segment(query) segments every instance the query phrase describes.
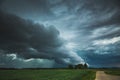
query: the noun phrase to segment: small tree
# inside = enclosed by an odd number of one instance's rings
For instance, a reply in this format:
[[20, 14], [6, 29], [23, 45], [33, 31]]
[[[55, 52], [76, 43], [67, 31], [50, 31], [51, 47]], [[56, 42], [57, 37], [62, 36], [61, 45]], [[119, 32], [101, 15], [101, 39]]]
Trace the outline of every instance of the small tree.
[[84, 67], [83, 64], [77, 64], [79, 65], [75, 65], [75, 69], [82, 69]]

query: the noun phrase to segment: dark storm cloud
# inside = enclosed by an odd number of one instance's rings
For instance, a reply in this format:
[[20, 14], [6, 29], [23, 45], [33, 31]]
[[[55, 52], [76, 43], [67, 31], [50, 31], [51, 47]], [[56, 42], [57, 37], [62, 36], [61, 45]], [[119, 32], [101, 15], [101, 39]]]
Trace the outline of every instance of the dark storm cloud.
[[108, 8], [114, 9], [112, 8], [120, 7], [119, 3], [120, 5], [120, 1], [118, 0], [110, 0], [112, 1], [106, 0], [93, 0], [89, 1], [85, 0], [84, 3], [85, 3], [84, 8], [92, 10], [98, 10], [98, 9], [102, 10], [103, 9], [104, 10]]
[[48, 59], [56, 61], [57, 63], [66, 64], [65, 59], [69, 59], [70, 62], [73, 62], [73, 64], [77, 62], [80, 62], [80, 57], [79, 57], [74, 53], [71, 52], [65, 48], [64, 49], [64, 44], [62, 39], [59, 36], [59, 31], [54, 27], [53, 26], [47, 27], [44, 26], [36, 23], [34, 23], [31, 21], [22, 19], [14, 15], [8, 14], [1, 11], [0, 14], [0, 49], [6, 52], [3, 53], [9, 54], [14, 53], [18, 55], [18, 56], [26, 59], [35, 58]]
[[[88, 44], [95, 40], [103, 40], [104, 43], [104, 39], [111, 39], [115, 37], [119, 37], [120, 35], [119, 28], [120, 30], [120, 9], [119, 11], [120, 5], [120, 1], [118, 0], [94, 0], [88, 1], [86, 0], [83, 2], [84, 4], [81, 9], [80, 7], [78, 10], [79, 15], [82, 11], [83, 10], [85, 10], [86, 14], [88, 10], [89, 14], [88, 12], [89, 17], [91, 17], [90, 21], [88, 20], [84, 23], [85, 25], [78, 26], [77, 29], [82, 31], [83, 36], [86, 37], [85, 39], [89, 40]], [[106, 45], [101, 46], [100, 44], [97, 46], [92, 46], [92, 44], [89, 45], [87, 51], [86, 48], [82, 51], [78, 51], [78, 53], [85, 61], [85, 62], [89, 63], [91, 67], [120, 67], [120, 61], [119, 57], [120, 57], [119, 41], [117, 42], [112, 44]], [[113, 41], [114, 43], [114, 40]]]
[[0, 68], [52, 68], [54, 63], [54, 61], [51, 61], [44, 59], [44, 61], [41, 59], [33, 59], [25, 60], [17, 57], [16, 54], [4, 54], [2, 53], [4, 52], [0, 53], [1, 57], [0, 55]]
[[[120, 54], [120, 49], [119, 44], [120, 46], [120, 41], [118, 41], [118, 42], [110, 44], [104, 45], [98, 44], [100, 45], [95, 46], [97, 45], [93, 46], [92, 45], [90, 49], [90, 46], [89, 49], [85, 50], [78, 51], [79, 54], [85, 61], [86, 62], [90, 64], [90, 67], [118, 67], [119, 69], [120, 66], [119, 61], [120, 63], [120, 58], [119, 60]], [[108, 43], [110, 41], [108, 38]], [[104, 42], [103, 40], [102, 42]]]
[[[14, 52], [15, 51], [19, 51], [15, 48], [22, 48], [19, 50], [29, 47], [31, 45], [37, 48], [37, 47], [41, 47], [42, 48], [43, 46], [48, 47], [46, 46], [56, 47], [61, 45], [63, 43], [59, 40], [58, 39], [59, 31], [58, 31], [53, 27], [45, 28], [43, 25], [35, 24], [31, 21], [24, 20], [16, 16], [1, 12], [0, 13], [0, 26], [1, 24], [0, 31], [0, 36], [1, 40], [0, 38], [1, 48], [3, 49], [7, 49], [9, 52], [9, 50]], [[40, 44], [40, 45], [38, 44], [39, 42]]]
[[16, 0], [8, 1], [10, 0], [5, 0], [2, 5], [1, 9], [10, 13], [16, 14], [20, 16], [21, 17], [31, 19], [36, 19], [37, 20], [38, 19], [39, 21], [39, 18], [44, 19], [48, 17], [46, 16], [52, 16], [53, 15], [51, 11], [50, 10], [51, 5], [49, 3], [47, 0]]
[[[99, 54], [94, 51], [96, 50], [89, 50], [87, 51], [83, 51], [79, 52], [84, 54], [80, 56], [82, 56], [82, 59], [83, 57], [85, 61], [90, 64], [90, 67], [120, 67], [120, 63], [119, 65], [120, 60], [120, 58], [119, 60], [120, 55], [115, 55], [116, 53], [113, 54], [113, 53], [109, 51], [108, 54], [101, 54], [103, 53]], [[119, 51], [120, 53], [120, 50]]]
[[[82, 34], [88, 36], [90, 36], [91, 33], [91, 36], [93, 32], [98, 29], [105, 28], [109, 30], [109, 29], [111, 26], [112, 25], [113, 25], [111, 29], [114, 30], [112, 29], [118, 28], [119, 30], [120, 26], [120, 13], [119, 15], [120, 11], [119, 9], [120, 7], [120, 1], [118, 0], [110, 0], [112, 1], [106, 0], [93, 0], [89, 1], [85, 0], [84, 2], [83, 0], [83, 5], [78, 8], [77, 13], [77, 14], [82, 15], [81, 12], [86, 12], [84, 13], [89, 15], [87, 16], [92, 18], [87, 20], [86, 21], [86, 22], [82, 24], [78, 25], [78, 27], [73, 27], [76, 29], [82, 31]], [[95, 39], [111, 38], [115, 37], [116, 36], [120, 36], [120, 35], [119, 31], [115, 31], [108, 34], [105, 34], [101, 36], [97, 36]], [[107, 31], [105, 32], [111, 32], [109, 31], [105, 30]]]
[[0, 0], [0, 5], [3, 1], [4, 0]]
[[[104, 67], [120, 67], [119, 62], [120, 62], [119, 57], [120, 57], [119, 41], [117, 43], [110, 45], [106, 46], [92, 46], [92, 45], [91, 42], [95, 40], [110, 39], [114, 38], [115, 37], [119, 37], [120, 35], [120, 13], [120, 1], [118, 0], [90, 0], [92, 1], [84, 0], [85, 1], [79, 0], [65, 0], [61, 3], [63, 3], [67, 6], [69, 10], [73, 11], [73, 14], [78, 16], [75, 19], [77, 20], [70, 20], [69, 21], [74, 24], [74, 21], [76, 22], [78, 21], [80, 22], [78, 18], [80, 16], [85, 16], [87, 18], [86, 16], [91, 17], [90, 19], [86, 19], [85, 23], [81, 24], [77, 23], [77, 26], [72, 26], [72, 30], [70, 31], [74, 30], [78, 33], [74, 34], [78, 36], [75, 38], [74, 39], [79, 42], [75, 42], [81, 46], [83, 46], [89, 44], [91, 44], [86, 47], [90, 49], [91, 47], [95, 48], [92, 51], [86, 50], [85, 50], [84, 54], [82, 51], [80, 56], [88, 63], [92, 66], [92, 65], [98, 67], [96, 66], [101, 67], [99, 66]], [[93, 32], [96, 32], [94, 31], [99, 31], [94, 34], [95, 37], [94, 38], [90, 36], [93, 36]], [[103, 50], [107, 47], [109, 49], [105, 50]], [[69, 15], [72, 13], [68, 12], [68, 16]], [[83, 42], [85, 44], [82, 44], [82, 38], [83, 40]], [[68, 26], [66, 27], [68, 28], [72, 25]], [[101, 50], [100, 47], [103, 47]], [[86, 42], [84, 42], [84, 41], [88, 41]], [[88, 15], [83, 15], [86, 14]], [[83, 34], [82, 36], [80, 35]], [[80, 41], [79, 39], [80, 37]], [[96, 48], [97, 47], [97, 50]]]
[[2, 4], [4, 0], [0, 0], [0, 8]]
[[[120, 22], [120, 0], [89, 0], [91, 1], [85, 0], [11, 0], [13, 1], [8, 0], [4, 0], [4, 1], [1, 7], [2, 10], [16, 15], [21, 17], [25, 19], [31, 19], [35, 22], [38, 22], [44, 24], [48, 26], [53, 25], [57, 28], [42, 26], [44, 25], [35, 24], [31, 21], [27, 21], [6, 13], [0, 13], [2, 16], [0, 16], [3, 20], [1, 20], [1, 24], [7, 26], [11, 26], [12, 24], [12, 27], [1, 27], [0, 34], [1, 39], [0, 40], [0, 47], [1, 49], [6, 51], [6, 53], [17, 53], [19, 57], [23, 57], [27, 59], [32, 58], [39, 58], [53, 60], [59, 63], [69, 62], [69, 60], [74, 63], [76, 61], [75, 57], [70, 58], [72, 53], [72, 57], [77, 49], [78, 51], [82, 50], [86, 50], [82, 52], [84, 52], [84, 54], [79, 55], [91, 65], [95, 65], [96, 64], [100, 66], [104, 66], [108, 64], [110, 66], [114, 66], [114, 64], [119, 67], [119, 50]], [[58, 36], [60, 36], [67, 41], [64, 43], [64, 41]], [[98, 41], [97, 45], [93, 45], [95, 41]], [[102, 45], [100, 43], [107, 44], [107, 46], [105, 45], [100, 46]], [[69, 49], [64, 48], [66, 45]], [[88, 50], [93, 48], [93, 51]], [[66, 42], [69, 44], [65, 44]], [[54, 64], [57, 65], [57, 63]], [[106, 50], [103, 49], [108, 49]]]

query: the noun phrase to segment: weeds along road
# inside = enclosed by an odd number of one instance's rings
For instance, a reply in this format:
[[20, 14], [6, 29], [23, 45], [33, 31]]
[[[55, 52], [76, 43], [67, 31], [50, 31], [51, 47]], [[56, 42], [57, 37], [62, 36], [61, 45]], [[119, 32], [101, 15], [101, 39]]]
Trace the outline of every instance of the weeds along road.
[[96, 74], [96, 79], [94, 80], [120, 80], [120, 76], [116, 76], [105, 74], [104, 71], [97, 71]]

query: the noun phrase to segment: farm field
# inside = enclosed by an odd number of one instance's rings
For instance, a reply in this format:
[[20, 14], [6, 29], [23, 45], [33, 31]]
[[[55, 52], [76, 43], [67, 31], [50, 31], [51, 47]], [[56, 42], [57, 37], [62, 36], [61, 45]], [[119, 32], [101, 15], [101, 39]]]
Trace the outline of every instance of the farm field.
[[45, 69], [47, 70], [0, 70], [0, 80], [94, 80], [95, 78], [96, 71], [92, 70], [77, 70], [61, 69], [49, 69], [51, 70]]
[[104, 72], [107, 74], [120, 76], [120, 69], [116, 70], [108, 70]]

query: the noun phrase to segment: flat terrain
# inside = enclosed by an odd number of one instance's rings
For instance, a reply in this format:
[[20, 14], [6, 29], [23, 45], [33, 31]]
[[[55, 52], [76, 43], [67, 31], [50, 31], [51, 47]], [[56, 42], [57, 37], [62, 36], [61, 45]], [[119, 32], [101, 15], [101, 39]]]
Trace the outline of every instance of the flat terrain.
[[[94, 80], [120, 80], [120, 76], [110, 75], [103, 72], [105, 71], [97, 71], [96, 74], [96, 79]], [[115, 71], [114, 70], [114, 72], [115, 72]], [[116, 70], [116, 72], [117, 72], [117, 71]], [[114, 74], [114, 73], [113, 72], [113, 74]]]
[[72, 69], [74, 70], [64, 69], [55, 69], [51, 70], [53, 69], [50, 70], [46, 69], [48, 70], [0, 70], [0, 80], [94, 80], [95, 78], [95, 76], [96, 72], [92, 70], [76, 70]]
[[105, 73], [111, 75], [115, 75], [120, 76], [120, 69], [116, 69], [118, 70], [109, 70], [105, 71]]

